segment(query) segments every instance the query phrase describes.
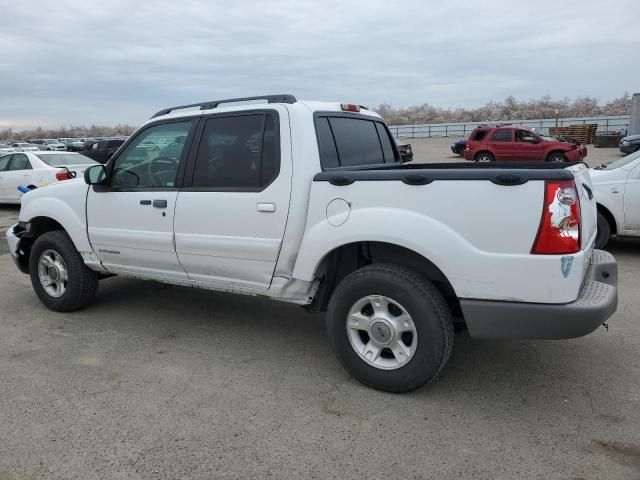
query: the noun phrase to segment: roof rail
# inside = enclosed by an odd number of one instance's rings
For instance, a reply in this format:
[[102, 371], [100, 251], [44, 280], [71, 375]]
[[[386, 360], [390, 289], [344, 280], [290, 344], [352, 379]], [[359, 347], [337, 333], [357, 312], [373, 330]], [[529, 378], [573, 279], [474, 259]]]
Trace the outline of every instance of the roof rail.
[[296, 97], [290, 94], [281, 94], [277, 95], [268, 95], [249, 97], [235, 98], [216, 100], [184, 105], [163, 109], [154, 114], [151, 118], [153, 118], [167, 114], [175, 110], [196, 107], [200, 107], [200, 110], [203, 110], [217, 108], [219, 104], [242, 102], [256, 100], [267, 100], [267, 103], [294, 103], [297, 101]]

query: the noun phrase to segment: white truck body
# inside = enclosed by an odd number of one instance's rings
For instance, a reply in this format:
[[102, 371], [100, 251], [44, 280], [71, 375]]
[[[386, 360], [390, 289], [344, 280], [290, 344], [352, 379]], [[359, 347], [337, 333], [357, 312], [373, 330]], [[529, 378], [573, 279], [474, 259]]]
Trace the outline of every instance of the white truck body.
[[[344, 277], [346, 264], [394, 263], [394, 257], [407, 268], [414, 267], [440, 288], [452, 311], [465, 320], [473, 337], [566, 338], [587, 334], [614, 312], [617, 301], [615, 261], [609, 254], [593, 251], [596, 229], [596, 208], [588, 169], [582, 164], [567, 166], [537, 166], [401, 165], [395, 144], [388, 146], [388, 131], [377, 114], [351, 105], [287, 100], [280, 102], [271, 98], [267, 104], [232, 105], [202, 104], [199, 111], [162, 111], [145, 124], [120, 148], [104, 170], [109, 179], [88, 185], [78, 178], [24, 195], [18, 223], [7, 234], [12, 254], [22, 271], [29, 271], [28, 249], [39, 234], [56, 224], [67, 233], [85, 263], [93, 271], [239, 293], [263, 295], [323, 310], [334, 286]], [[262, 116], [265, 123], [260, 148], [253, 137], [245, 137], [243, 148], [261, 149], [260, 179], [266, 166], [267, 142], [274, 142], [277, 161], [273, 179], [255, 189], [197, 185], [220, 171], [216, 154], [200, 171], [201, 151], [224, 152], [233, 147], [223, 134], [206, 136], [210, 125], [233, 121], [246, 115]], [[566, 254], [531, 254], [544, 223], [546, 186], [549, 181], [570, 183], [580, 210], [576, 250]], [[173, 133], [183, 127], [185, 135], [175, 142], [184, 147], [177, 159], [139, 160], [143, 166], [134, 171], [136, 141], [144, 141], [145, 132], [163, 128]], [[339, 151], [340, 142], [365, 135], [370, 130], [377, 133], [384, 162], [346, 167], [347, 150]], [[120, 188], [114, 179], [125, 174], [143, 176], [155, 169], [154, 162], [179, 172], [159, 187]], [[156, 171], [149, 178], [165, 177], [165, 171]], [[329, 160], [342, 162], [338, 167], [326, 167]], [[333, 133], [328, 137], [320, 132], [329, 127]]]

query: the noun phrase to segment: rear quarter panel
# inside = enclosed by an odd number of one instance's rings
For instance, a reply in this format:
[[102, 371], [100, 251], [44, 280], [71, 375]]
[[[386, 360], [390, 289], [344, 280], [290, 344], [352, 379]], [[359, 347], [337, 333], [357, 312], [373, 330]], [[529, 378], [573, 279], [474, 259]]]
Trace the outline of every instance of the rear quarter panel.
[[[447, 276], [459, 298], [469, 298], [549, 303], [568, 303], [577, 298], [588, 260], [584, 250], [570, 257], [570, 261], [556, 255], [530, 255], [530, 251], [540, 223], [544, 185], [544, 181], [530, 181], [520, 186], [500, 186], [487, 181], [435, 181], [425, 186], [411, 186], [398, 181], [359, 181], [347, 186], [334, 186], [327, 182], [313, 182], [306, 228], [293, 273], [294, 278], [310, 281], [323, 257], [337, 246], [360, 241], [379, 241], [400, 245], [419, 253], [432, 262]], [[332, 226], [327, 219], [327, 204], [338, 197], [352, 205], [347, 220], [340, 226]]]

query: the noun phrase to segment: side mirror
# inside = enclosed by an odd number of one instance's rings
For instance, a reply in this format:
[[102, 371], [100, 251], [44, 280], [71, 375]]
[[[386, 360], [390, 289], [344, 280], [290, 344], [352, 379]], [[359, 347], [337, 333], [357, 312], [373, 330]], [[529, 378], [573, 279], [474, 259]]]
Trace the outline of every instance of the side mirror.
[[95, 165], [86, 169], [84, 173], [84, 178], [85, 182], [89, 185], [100, 185], [105, 183], [107, 179], [107, 173], [106, 169], [104, 165]]

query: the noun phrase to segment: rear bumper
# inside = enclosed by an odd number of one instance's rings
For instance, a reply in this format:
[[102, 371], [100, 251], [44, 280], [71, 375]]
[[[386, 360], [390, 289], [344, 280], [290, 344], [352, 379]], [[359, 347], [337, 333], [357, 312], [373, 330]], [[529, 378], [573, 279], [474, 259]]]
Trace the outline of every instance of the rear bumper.
[[584, 283], [577, 299], [569, 304], [549, 304], [461, 299], [460, 303], [470, 335], [475, 338], [561, 339], [581, 337], [592, 332], [616, 311], [618, 299], [617, 292], [617, 263], [612, 255], [602, 250], [594, 250]]

